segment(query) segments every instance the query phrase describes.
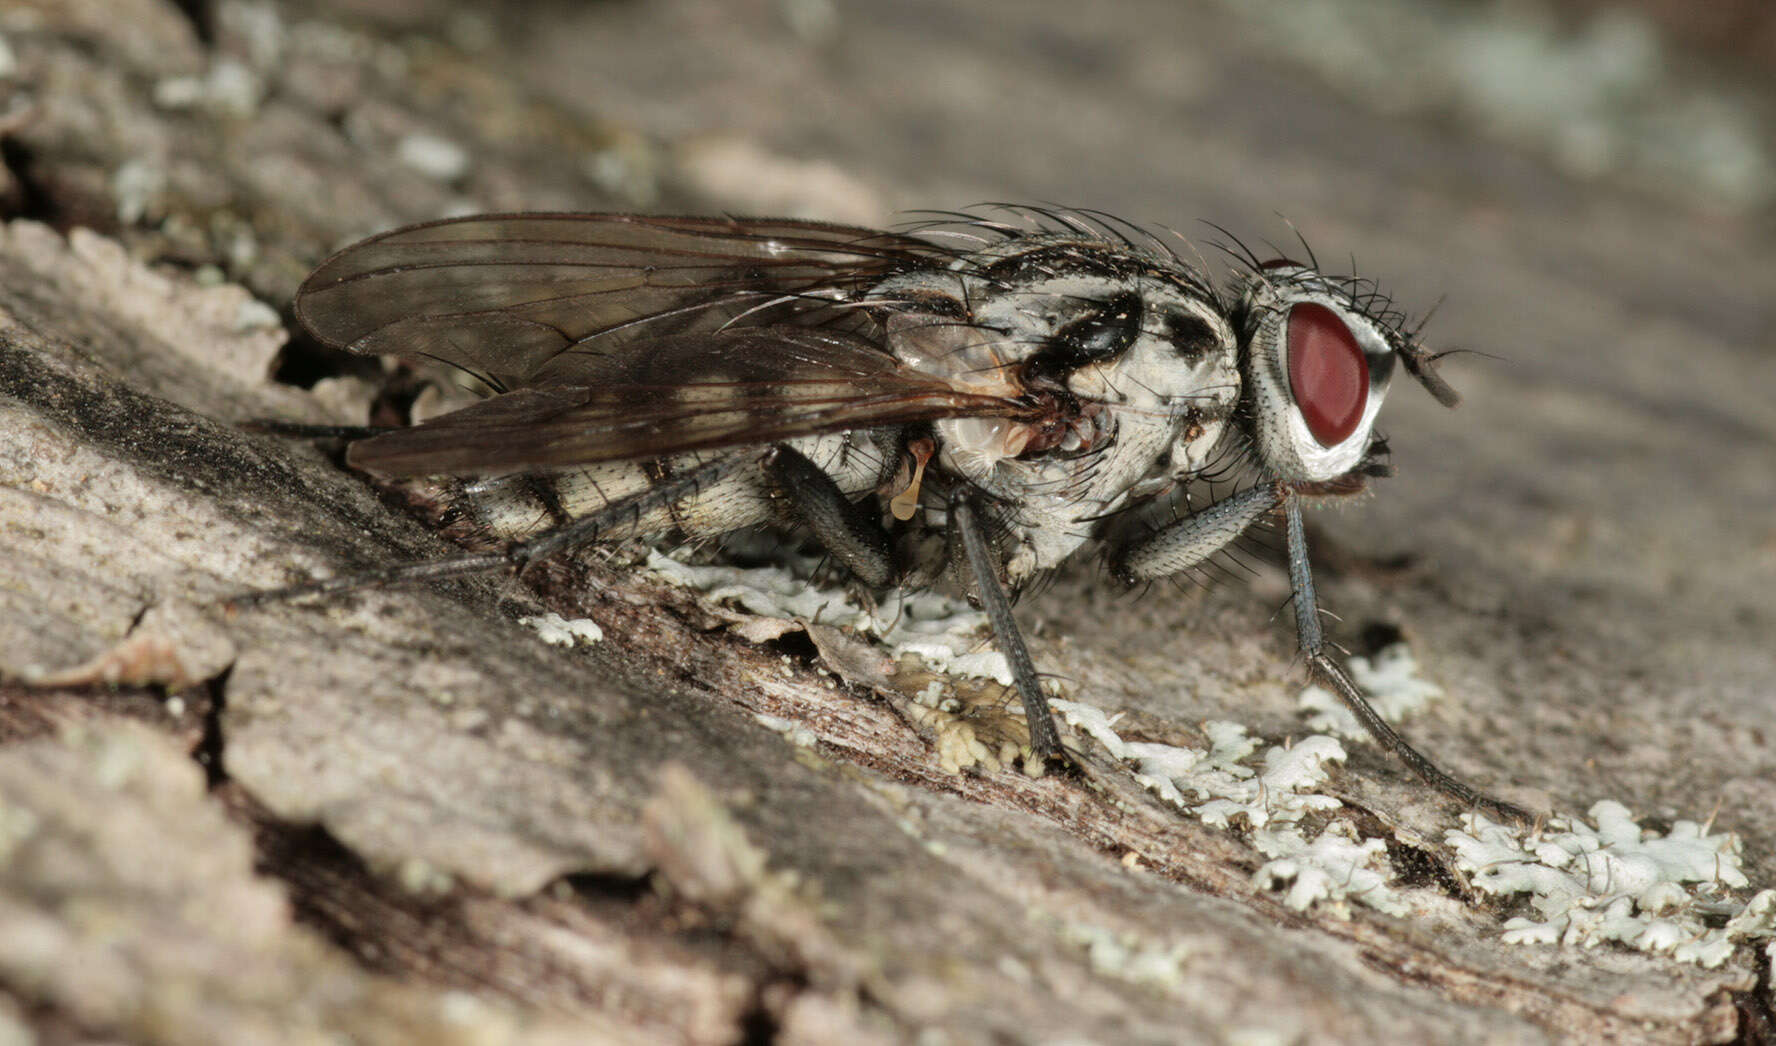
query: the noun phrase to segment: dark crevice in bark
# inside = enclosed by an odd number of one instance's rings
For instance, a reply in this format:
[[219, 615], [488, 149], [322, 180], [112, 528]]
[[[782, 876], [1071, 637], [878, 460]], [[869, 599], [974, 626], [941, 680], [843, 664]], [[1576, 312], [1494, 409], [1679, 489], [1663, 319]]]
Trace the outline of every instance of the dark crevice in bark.
[[1737, 1034], [1733, 1041], [1738, 1046], [1769, 1046], [1776, 1043], [1776, 1007], [1772, 1007], [1772, 961], [1767, 949], [1759, 948], [1752, 951], [1757, 972], [1756, 984], [1751, 990], [1734, 994], [1733, 1002], [1739, 1018]]
[[29, 219], [55, 225], [57, 210], [50, 195], [34, 174], [34, 155], [31, 149], [16, 138], [0, 136], [0, 163], [11, 173], [12, 191], [0, 197], [0, 205], [7, 218]]
[[226, 704], [226, 685], [233, 666], [203, 685], [209, 702], [203, 713], [201, 737], [192, 754], [204, 771], [208, 787], [213, 790], [226, 783], [228, 778], [224, 765], [224, 735], [222, 717]]
[[215, 0], [171, 0], [173, 6], [179, 10], [189, 21], [198, 40], [208, 47], [215, 44], [217, 23]]

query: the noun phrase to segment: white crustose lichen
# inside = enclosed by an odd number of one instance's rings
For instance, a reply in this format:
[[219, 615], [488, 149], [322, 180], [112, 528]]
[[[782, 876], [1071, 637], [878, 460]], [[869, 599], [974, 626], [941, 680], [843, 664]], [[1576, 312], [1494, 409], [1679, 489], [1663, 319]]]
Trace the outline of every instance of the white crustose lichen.
[[[1501, 938], [1511, 944], [1620, 945], [1710, 967], [1724, 963], [1741, 944], [1776, 939], [1776, 890], [1763, 890], [1745, 902], [1732, 895], [1747, 890], [1736, 836], [1683, 820], [1662, 835], [1642, 829], [1622, 804], [1603, 800], [1590, 808], [1591, 825], [1577, 818], [1553, 818], [1532, 834], [1470, 813], [1445, 838], [1457, 869], [1471, 876], [1474, 887], [1489, 894], [1524, 896], [1535, 915], [1507, 918]], [[1266, 859], [1253, 878], [1299, 911], [1318, 906], [1346, 918], [1355, 903], [1401, 918], [1413, 915], [1413, 889], [1396, 884], [1384, 836], [1363, 836], [1351, 822], [1334, 816], [1342, 801], [1316, 790], [1346, 753], [1339, 737], [1362, 738], [1366, 733], [1333, 695], [1311, 685], [1299, 696], [1309, 727], [1325, 732], [1267, 747], [1236, 722], [1203, 722], [1204, 748], [1123, 739], [1116, 729], [1121, 716], [1082, 702], [1055, 699], [1053, 707], [1062, 720], [1099, 743], [1159, 799], [1208, 824], [1242, 832]], [[928, 592], [895, 592], [873, 609], [842, 592], [810, 584], [807, 562], [784, 567], [691, 566], [653, 552], [648, 567], [664, 578], [755, 614], [834, 625], [873, 637], [896, 657], [913, 654], [939, 673], [1007, 681], [998, 652], [980, 652], [987, 619], [960, 600]], [[1395, 643], [1369, 658], [1351, 657], [1350, 671], [1375, 707], [1391, 720], [1411, 713], [1444, 694], [1424, 676], [1407, 645]], [[949, 753], [945, 765], [997, 767], [1003, 759], [957, 760]]]

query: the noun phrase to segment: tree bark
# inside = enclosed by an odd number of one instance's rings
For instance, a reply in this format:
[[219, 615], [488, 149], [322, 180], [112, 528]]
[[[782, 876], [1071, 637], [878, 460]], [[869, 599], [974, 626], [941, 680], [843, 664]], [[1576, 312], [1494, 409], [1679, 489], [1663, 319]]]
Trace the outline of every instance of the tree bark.
[[[1097, 206], [1215, 241], [1198, 217], [1296, 249], [1281, 210], [1326, 259], [1353, 254], [1407, 304], [1447, 295], [1430, 340], [1498, 355], [1444, 361], [1466, 404], [1451, 415], [1402, 380], [1386, 414], [1400, 475], [1355, 510], [1315, 516], [1320, 592], [1348, 646], [1373, 625], [1404, 636], [1448, 694], [1403, 729], [1457, 774], [1520, 804], [1570, 814], [1614, 798], [1655, 826], [1708, 817], [1739, 835], [1753, 888], [1776, 879], [1776, 668], [1768, 590], [1776, 575], [1776, 261], [1769, 204], [1754, 194], [1704, 204], [1621, 171], [1584, 184], [1551, 170], [1530, 131], [1488, 132], [1447, 113], [1385, 117], [1288, 60], [1286, 46], [1232, 9], [1129, 0], [1103, 18], [1058, 2], [949, 5], [475, 5], [454, 0], [177, 4], [160, 0], [35, 0], [1, 13], [0, 207], [0, 444], [0, 1021], [52, 1043], [103, 1035], [135, 1041], [910, 1041], [1724, 1041], [1769, 1030], [1769, 958], [1749, 945], [1713, 969], [1611, 946], [1585, 950], [1504, 942], [1512, 902], [1478, 892], [1444, 839], [1460, 815], [1367, 743], [1320, 789], [1345, 804], [1314, 821], [1387, 842], [1380, 863], [1405, 912], [1331, 903], [1300, 910], [1265, 879], [1252, 825], [1216, 827], [1169, 804], [1079, 730], [1079, 772], [1038, 777], [944, 757], [955, 722], [932, 718], [872, 645], [838, 629], [757, 621], [600, 553], [540, 572], [224, 612], [228, 596], [453, 547], [319, 446], [244, 432], [250, 418], [361, 424], [383, 371], [288, 338], [288, 299], [327, 251], [389, 225], [478, 209], [763, 211], [886, 224], [899, 208], [1027, 198]], [[1202, 721], [1236, 720], [1269, 745], [1304, 736], [1282, 574], [1260, 562], [1247, 582], [1123, 597], [1082, 565], [1018, 606], [1036, 657], [1071, 699], [1119, 714], [1123, 737], [1203, 748]], [[597, 621], [602, 642], [552, 647], [518, 619], [550, 612]], [[990, 710], [967, 722], [978, 755], [1008, 726]]]

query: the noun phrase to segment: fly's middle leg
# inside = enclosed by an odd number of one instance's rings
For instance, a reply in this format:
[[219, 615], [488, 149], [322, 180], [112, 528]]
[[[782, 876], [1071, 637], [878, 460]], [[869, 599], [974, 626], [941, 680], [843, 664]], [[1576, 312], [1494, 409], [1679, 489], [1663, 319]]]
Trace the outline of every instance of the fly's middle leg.
[[1000, 649], [1010, 667], [1014, 685], [1024, 705], [1033, 754], [1039, 761], [1061, 756], [1063, 751], [1055, 722], [1037, 672], [1012, 612], [1011, 603], [1001, 582], [990, 540], [981, 522], [981, 510], [968, 490], [959, 490], [952, 495], [948, 506], [950, 521], [974, 581], [981, 607], [988, 617]]

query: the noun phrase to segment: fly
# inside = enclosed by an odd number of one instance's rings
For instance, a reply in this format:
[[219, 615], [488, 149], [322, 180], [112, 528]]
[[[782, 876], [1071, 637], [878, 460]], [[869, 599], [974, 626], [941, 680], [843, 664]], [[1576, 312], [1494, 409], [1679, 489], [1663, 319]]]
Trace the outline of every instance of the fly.
[[1113, 575], [1133, 585], [1200, 566], [1263, 520], [1284, 526], [1297, 637], [1311, 677], [1343, 699], [1382, 745], [1443, 794], [1519, 821], [1529, 815], [1442, 772], [1376, 714], [1326, 647], [1300, 517], [1303, 500], [1348, 496], [1389, 471], [1373, 424], [1397, 364], [1446, 405], [1457, 401], [1416, 336], [1366, 281], [1248, 255], [1227, 293], [1158, 238], [1092, 213], [1028, 210], [1028, 225], [962, 215], [903, 233], [789, 220], [578, 214], [484, 215], [409, 226], [352, 245], [321, 264], [296, 294], [295, 315], [320, 341], [358, 353], [432, 359], [476, 376], [493, 394], [453, 413], [353, 441], [346, 461], [382, 477], [470, 476], [477, 522], [506, 541], [504, 551], [455, 555], [258, 594], [245, 601], [503, 569], [517, 570], [578, 545], [669, 532], [696, 539], [773, 521], [801, 524], [865, 585], [881, 588], [907, 581], [909, 537], [934, 535], [945, 568], [985, 611], [1026, 712], [1034, 759], [1059, 758], [1061, 740], [1011, 608], [1011, 595], [1106, 536], [1110, 521], [1238, 455], [1253, 481], [1239, 491], [1107, 553]]

